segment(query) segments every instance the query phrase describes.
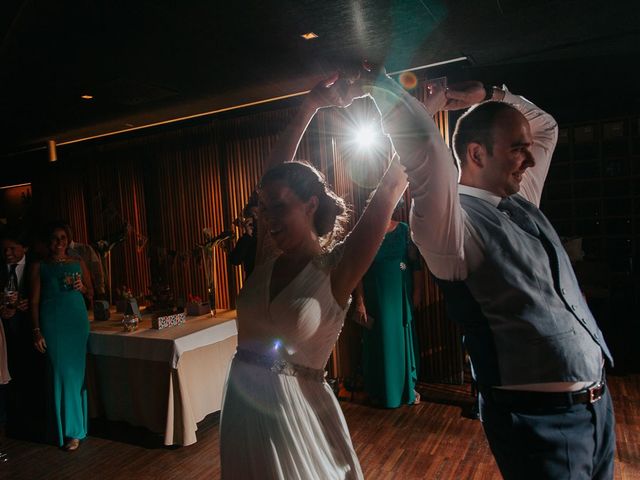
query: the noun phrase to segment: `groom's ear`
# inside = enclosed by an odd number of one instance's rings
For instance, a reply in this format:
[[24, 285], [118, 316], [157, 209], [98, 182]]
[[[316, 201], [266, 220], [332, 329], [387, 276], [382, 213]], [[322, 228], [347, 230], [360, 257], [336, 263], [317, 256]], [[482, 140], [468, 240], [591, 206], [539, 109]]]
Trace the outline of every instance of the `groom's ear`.
[[473, 164], [479, 168], [483, 168], [485, 164], [487, 153], [486, 147], [484, 145], [477, 142], [471, 142], [467, 145], [466, 154], [467, 161]]

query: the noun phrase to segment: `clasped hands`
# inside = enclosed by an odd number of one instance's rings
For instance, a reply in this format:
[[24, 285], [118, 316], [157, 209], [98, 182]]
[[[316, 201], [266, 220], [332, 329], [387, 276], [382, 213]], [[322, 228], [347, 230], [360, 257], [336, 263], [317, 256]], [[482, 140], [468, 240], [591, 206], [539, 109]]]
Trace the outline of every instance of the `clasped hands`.
[[376, 66], [364, 61], [359, 65], [355, 66], [348, 66], [335, 73], [321, 81], [310, 91], [305, 100], [310, 107], [317, 109], [331, 107], [339, 107], [344, 108], [349, 106], [355, 99], [364, 97], [369, 95], [371, 86], [381, 84], [388, 82], [395, 87], [396, 83], [389, 77], [386, 74], [383, 67]]
[[[379, 87], [385, 90], [399, 92], [403, 90], [401, 86], [387, 75], [383, 67], [374, 65], [365, 61], [357, 68], [343, 70], [334, 74], [318, 83], [309, 93], [305, 100], [311, 108], [317, 109], [336, 106], [343, 108], [348, 107], [355, 99], [368, 96], [373, 87]], [[484, 85], [478, 81], [465, 81], [452, 84], [447, 88], [443, 87], [440, 83], [431, 83], [427, 80], [427, 94], [424, 102], [428, 111], [432, 114], [445, 110], [457, 110], [467, 108], [484, 100], [486, 93]]]
[[0, 306], [0, 318], [4, 319], [8, 319], [13, 317], [18, 311], [23, 312], [27, 311], [29, 308], [29, 303], [28, 299], [24, 298], [19, 298], [17, 293], [13, 293], [13, 297], [4, 299], [3, 305]]

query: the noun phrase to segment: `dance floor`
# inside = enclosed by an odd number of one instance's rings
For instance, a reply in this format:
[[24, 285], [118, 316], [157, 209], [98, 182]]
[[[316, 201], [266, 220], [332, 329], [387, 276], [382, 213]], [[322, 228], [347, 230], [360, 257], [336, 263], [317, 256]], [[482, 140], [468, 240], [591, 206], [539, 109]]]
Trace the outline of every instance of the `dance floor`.
[[[347, 401], [341, 402], [366, 479], [492, 479], [500, 477], [483, 435], [480, 422], [461, 416], [469, 408], [468, 386], [420, 385], [424, 401], [418, 406], [408, 406], [393, 410], [382, 410]], [[161, 436], [155, 436], [142, 429], [111, 422], [93, 423], [90, 436], [76, 453], [66, 453], [54, 447], [13, 440], [0, 435], [0, 478], [14, 479], [141, 479], [219, 479], [219, 458], [218, 414], [213, 414], [200, 424], [197, 443], [187, 447], [163, 447]], [[621, 377], [609, 377], [609, 383], [615, 403], [617, 423], [616, 479], [640, 479], [640, 374]]]

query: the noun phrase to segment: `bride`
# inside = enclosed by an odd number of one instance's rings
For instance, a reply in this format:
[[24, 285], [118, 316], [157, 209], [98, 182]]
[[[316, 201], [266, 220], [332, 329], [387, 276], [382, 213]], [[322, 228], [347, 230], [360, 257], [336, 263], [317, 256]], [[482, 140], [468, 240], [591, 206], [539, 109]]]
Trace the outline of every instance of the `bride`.
[[230, 367], [221, 415], [220, 440], [222, 479], [273, 479], [362, 479], [363, 475], [339, 404], [324, 378], [324, 367], [342, 328], [351, 293], [371, 263], [382, 240], [394, 207], [407, 186], [406, 175], [396, 159], [391, 162], [368, 206], [354, 228], [342, 243], [330, 249], [331, 242], [340, 232], [345, 219], [345, 204], [327, 185], [322, 175], [312, 166], [292, 160], [302, 135], [318, 109], [328, 106], [346, 106], [348, 102], [341, 95], [347, 82], [336, 75], [314, 88], [307, 96], [297, 115], [280, 138], [271, 156], [270, 167], [259, 184], [260, 208], [256, 267], [237, 299], [238, 325], [238, 349]]

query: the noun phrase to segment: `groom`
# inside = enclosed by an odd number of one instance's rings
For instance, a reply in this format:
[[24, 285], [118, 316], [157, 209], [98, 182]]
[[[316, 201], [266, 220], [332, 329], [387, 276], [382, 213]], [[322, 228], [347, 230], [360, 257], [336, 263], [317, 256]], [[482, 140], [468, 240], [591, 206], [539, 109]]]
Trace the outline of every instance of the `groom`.
[[[568, 258], [555, 231], [538, 206], [557, 137], [556, 120], [530, 102], [503, 89], [485, 86], [478, 82], [465, 82], [444, 91], [434, 87], [427, 99], [428, 110], [383, 74], [368, 89], [381, 111], [385, 130], [390, 135], [409, 177], [413, 202], [411, 221], [413, 237], [433, 274], [438, 278], [452, 317], [462, 325], [475, 376], [480, 387], [481, 414], [485, 433], [503, 476], [508, 479], [612, 478], [615, 442], [612, 403], [602, 372], [605, 359], [612, 363], [611, 354], [581, 292]], [[456, 158], [460, 166], [460, 177], [449, 151], [430, 115], [438, 109], [458, 109], [479, 103], [458, 120], [453, 139]], [[402, 115], [409, 110], [423, 115]]]

